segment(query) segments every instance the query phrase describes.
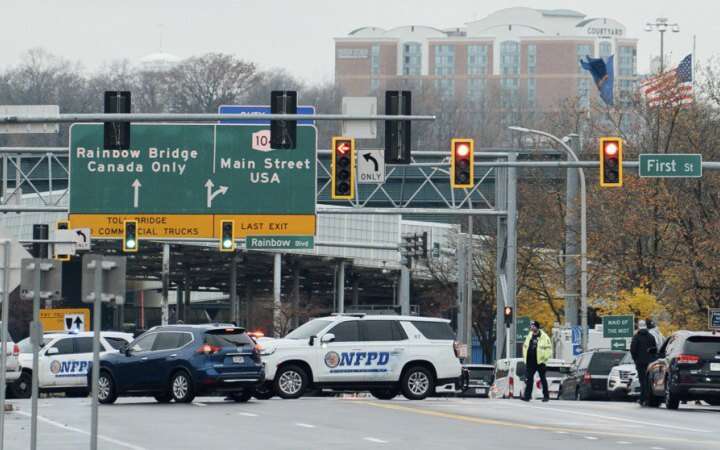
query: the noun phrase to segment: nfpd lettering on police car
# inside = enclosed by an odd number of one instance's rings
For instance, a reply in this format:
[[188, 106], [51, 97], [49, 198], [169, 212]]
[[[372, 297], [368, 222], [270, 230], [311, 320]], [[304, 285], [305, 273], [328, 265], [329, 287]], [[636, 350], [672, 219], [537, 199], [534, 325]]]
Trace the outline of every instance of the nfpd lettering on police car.
[[88, 361], [67, 361], [53, 360], [50, 364], [50, 371], [54, 376], [59, 378], [83, 376], [87, 374], [90, 362]]
[[389, 372], [388, 364], [391, 358], [391, 353], [383, 351], [381, 352], [367, 352], [363, 351], [345, 352], [339, 352], [332, 351], [325, 354], [325, 364], [330, 368], [329, 373], [368, 373]]

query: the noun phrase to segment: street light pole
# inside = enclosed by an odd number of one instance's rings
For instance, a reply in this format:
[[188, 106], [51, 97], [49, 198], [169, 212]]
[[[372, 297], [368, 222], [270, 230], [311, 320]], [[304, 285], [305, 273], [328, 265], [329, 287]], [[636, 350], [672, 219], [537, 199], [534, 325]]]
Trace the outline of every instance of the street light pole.
[[[581, 197], [581, 295], [581, 316], [582, 338], [582, 347], [584, 351], [587, 350], [588, 340], [588, 315], [587, 292], [587, 216], [586, 193], [586, 182], [583, 169], [578, 166], [578, 174], [580, 179]], [[534, 134], [548, 138], [558, 143], [571, 158], [577, 162], [579, 159], [574, 151], [561, 139], [547, 132], [515, 126], [510, 126], [509, 129], [523, 133]]]
[[[647, 32], [658, 31], [660, 35], [660, 47], [659, 70], [659, 75], [662, 75], [664, 71], [664, 35], [667, 30], [670, 29], [675, 33], [680, 31], [678, 23], [668, 23], [668, 18], [657, 18], [655, 22], [650, 22], [646, 23], [645, 31]], [[658, 108], [656, 118], [656, 145], [658, 153], [661, 153], [660, 134], [660, 123], [661, 119], [660, 112], [660, 108]]]

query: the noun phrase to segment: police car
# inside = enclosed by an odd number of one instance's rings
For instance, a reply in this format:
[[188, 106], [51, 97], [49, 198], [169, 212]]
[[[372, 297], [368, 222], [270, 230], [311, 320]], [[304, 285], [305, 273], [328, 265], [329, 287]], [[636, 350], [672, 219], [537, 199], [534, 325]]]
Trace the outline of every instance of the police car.
[[[86, 396], [88, 392], [86, 375], [93, 358], [92, 350], [93, 346], [93, 332], [70, 332], [68, 333], [53, 333], [45, 334], [43, 338], [43, 344], [39, 351], [39, 367], [38, 376], [40, 391], [64, 392], [70, 396]], [[29, 337], [18, 343], [20, 350], [20, 357], [21, 375], [11, 387], [12, 394], [19, 398], [30, 398], [31, 390], [33, 363], [33, 348]], [[117, 352], [133, 340], [133, 335], [129, 333], [106, 331], [101, 332], [100, 347], [101, 355], [111, 352]]]
[[436, 385], [456, 382], [461, 375], [461, 366], [458, 356], [459, 347], [448, 320], [411, 316], [344, 314], [311, 320], [281, 339], [259, 338], [262, 359], [266, 367], [266, 387], [270, 387], [275, 394], [287, 399], [298, 398], [310, 388], [329, 388], [339, 390], [368, 390], [378, 399], [390, 399], [401, 393], [408, 399], [420, 400], [433, 393]]

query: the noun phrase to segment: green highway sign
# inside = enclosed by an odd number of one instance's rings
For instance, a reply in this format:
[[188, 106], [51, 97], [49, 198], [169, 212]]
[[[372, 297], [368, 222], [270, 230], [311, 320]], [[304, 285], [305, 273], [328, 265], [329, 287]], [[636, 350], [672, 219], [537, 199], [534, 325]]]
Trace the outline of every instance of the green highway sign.
[[639, 154], [639, 173], [640, 177], [659, 177], [663, 178], [686, 177], [693, 178], [702, 177], [702, 154]]
[[611, 342], [611, 350], [627, 350], [627, 340], [625, 339], [612, 339]]
[[633, 336], [634, 332], [634, 315], [617, 315], [615, 316], [606, 316], [602, 317], [603, 333], [603, 338], [628, 338]]
[[289, 250], [314, 249], [314, 238], [307, 236], [248, 236], [246, 239], [246, 246], [248, 250], [271, 250], [275, 249], [280, 250]]
[[530, 331], [530, 317], [516, 317], [516, 342], [523, 342]]

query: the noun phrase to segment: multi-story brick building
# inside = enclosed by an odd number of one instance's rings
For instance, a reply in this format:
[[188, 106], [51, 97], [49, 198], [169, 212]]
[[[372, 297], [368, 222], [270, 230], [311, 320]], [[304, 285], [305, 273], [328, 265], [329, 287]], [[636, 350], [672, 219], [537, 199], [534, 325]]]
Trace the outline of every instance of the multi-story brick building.
[[572, 97], [587, 105], [594, 88], [590, 75], [580, 68], [579, 60], [586, 55], [605, 58], [615, 54], [615, 83], [616, 97], [623, 97], [629, 94], [637, 77], [636, 60], [637, 39], [627, 37], [625, 26], [611, 18], [587, 18], [584, 14], [570, 10], [543, 10], [518, 7], [500, 10], [482, 19], [466, 23], [463, 27], [442, 30], [427, 26], [404, 26], [388, 30], [372, 27], [365, 27], [352, 31], [348, 36], [335, 38], [335, 81], [349, 95], [368, 95], [383, 89], [402, 87], [433, 89], [438, 95], [450, 98], [482, 99], [493, 91], [501, 93], [502, 102], [520, 99], [531, 109], [550, 109], [561, 100]]

